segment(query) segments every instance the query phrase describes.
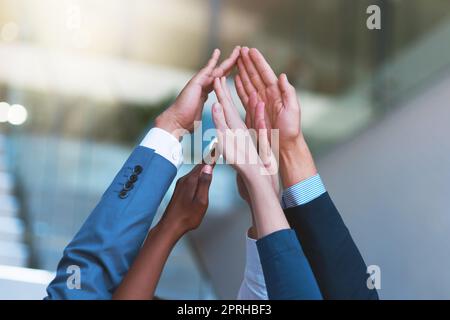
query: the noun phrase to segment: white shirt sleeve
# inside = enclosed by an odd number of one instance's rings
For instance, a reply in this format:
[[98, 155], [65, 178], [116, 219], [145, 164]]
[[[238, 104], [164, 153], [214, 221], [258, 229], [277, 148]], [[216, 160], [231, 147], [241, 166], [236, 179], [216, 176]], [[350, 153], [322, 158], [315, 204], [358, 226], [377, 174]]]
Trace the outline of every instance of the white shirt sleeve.
[[257, 249], [256, 240], [249, 238], [247, 234], [246, 239], [246, 263], [243, 281], [239, 290], [237, 300], [268, 300], [267, 290], [258, 251]]
[[155, 152], [169, 161], [178, 169], [182, 165], [183, 161], [183, 156], [181, 143], [170, 133], [162, 129], [154, 127], [150, 130], [144, 138], [140, 144], [140, 146], [146, 147], [155, 150]]

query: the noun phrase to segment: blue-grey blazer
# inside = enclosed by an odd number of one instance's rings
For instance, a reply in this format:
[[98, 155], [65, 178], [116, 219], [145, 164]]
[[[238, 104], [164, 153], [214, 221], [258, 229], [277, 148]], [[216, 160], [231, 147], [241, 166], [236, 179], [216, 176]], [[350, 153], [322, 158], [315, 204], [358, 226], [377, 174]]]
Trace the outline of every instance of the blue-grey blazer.
[[[100, 201], [73, 239], [64, 250], [63, 256], [58, 265], [56, 277], [49, 285], [47, 289], [48, 299], [109, 299], [128, 271], [146, 236], [158, 207], [175, 176], [177, 171], [174, 165], [151, 149], [140, 146], [135, 149], [102, 197]], [[77, 270], [79, 270], [79, 282], [72, 277], [77, 276]]]

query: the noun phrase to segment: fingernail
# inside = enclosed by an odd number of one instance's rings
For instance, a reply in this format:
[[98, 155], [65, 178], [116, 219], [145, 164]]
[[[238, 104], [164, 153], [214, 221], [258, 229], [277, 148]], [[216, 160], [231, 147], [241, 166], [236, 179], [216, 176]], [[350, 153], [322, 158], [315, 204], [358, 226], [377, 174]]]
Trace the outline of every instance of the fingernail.
[[202, 174], [203, 173], [210, 175], [212, 174], [213, 168], [211, 165], [205, 165], [202, 170]]

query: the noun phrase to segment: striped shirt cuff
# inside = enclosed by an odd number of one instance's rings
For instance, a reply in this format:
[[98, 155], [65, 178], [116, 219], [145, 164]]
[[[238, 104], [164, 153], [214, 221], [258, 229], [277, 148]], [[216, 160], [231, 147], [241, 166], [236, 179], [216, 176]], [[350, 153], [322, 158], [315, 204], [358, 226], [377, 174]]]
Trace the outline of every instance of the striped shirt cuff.
[[283, 192], [282, 199], [282, 205], [284, 209], [294, 207], [305, 204], [312, 201], [320, 196], [326, 192], [325, 187], [318, 173], [317, 175], [313, 176], [290, 187]]

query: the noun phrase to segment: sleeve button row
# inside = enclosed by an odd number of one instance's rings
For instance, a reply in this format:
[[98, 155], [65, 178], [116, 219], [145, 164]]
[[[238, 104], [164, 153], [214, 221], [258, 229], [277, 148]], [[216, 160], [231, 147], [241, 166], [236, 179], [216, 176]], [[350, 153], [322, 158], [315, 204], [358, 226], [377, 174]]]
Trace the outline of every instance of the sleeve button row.
[[123, 188], [120, 192], [119, 194], [119, 198], [124, 199], [128, 197], [128, 192], [134, 188], [134, 184], [138, 179], [138, 175], [142, 173], [143, 169], [142, 166], [138, 165], [136, 165], [133, 170], [133, 174], [129, 177], [128, 181], [124, 184]]

